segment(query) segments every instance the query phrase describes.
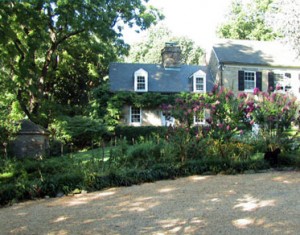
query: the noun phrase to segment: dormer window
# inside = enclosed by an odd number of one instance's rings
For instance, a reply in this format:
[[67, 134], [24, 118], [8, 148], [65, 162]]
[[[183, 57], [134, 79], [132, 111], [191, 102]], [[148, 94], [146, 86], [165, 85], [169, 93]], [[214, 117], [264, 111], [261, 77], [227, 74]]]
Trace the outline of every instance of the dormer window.
[[199, 71], [193, 74], [193, 90], [194, 92], [198, 92], [205, 93], [206, 91], [206, 74], [202, 71], [199, 70]]
[[147, 92], [148, 90], [148, 74], [145, 70], [141, 69], [138, 69], [134, 74], [134, 91], [139, 92]]

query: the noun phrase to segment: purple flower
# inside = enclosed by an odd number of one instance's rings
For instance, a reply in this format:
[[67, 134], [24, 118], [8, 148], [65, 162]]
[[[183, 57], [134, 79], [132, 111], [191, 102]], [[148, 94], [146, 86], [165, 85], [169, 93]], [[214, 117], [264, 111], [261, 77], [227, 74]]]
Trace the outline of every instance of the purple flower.
[[238, 94], [238, 98], [247, 98], [247, 94], [244, 92], [242, 92]]
[[218, 126], [221, 130], [222, 129], [224, 125], [221, 123], [219, 123]]

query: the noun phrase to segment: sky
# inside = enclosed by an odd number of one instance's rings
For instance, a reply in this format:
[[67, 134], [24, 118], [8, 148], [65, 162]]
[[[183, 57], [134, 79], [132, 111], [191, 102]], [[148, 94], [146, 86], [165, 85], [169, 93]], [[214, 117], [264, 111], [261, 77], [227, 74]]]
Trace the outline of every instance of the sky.
[[[161, 22], [166, 26], [177, 36], [185, 36], [195, 41], [195, 43], [204, 48], [208, 47], [217, 39], [215, 32], [218, 25], [223, 22], [226, 14], [228, 13], [232, 0], [151, 0], [147, 3], [161, 10], [161, 12], [165, 15], [165, 19]], [[142, 40], [144, 33], [137, 34], [132, 30], [124, 32], [124, 38], [127, 43], [131, 44]]]

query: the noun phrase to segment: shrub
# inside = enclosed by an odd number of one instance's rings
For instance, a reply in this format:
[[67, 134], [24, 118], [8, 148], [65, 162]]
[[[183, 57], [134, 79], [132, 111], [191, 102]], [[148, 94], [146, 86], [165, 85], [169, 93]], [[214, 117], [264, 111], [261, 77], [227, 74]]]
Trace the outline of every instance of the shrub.
[[84, 116], [73, 116], [75, 117], [62, 116], [54, 121], [49, 128], [52, 134], [53, 138], [65, 143], [73, 143], [75, 148], [76, 147], [80, 149], [91, 146], [93, 142], [99, 142], [102, 137], [103, 136], [107, 135], [107, 131], [105, 126], [101, 120], [92, 119], [92, 118]]
[[148, 168], [152, 166], [154, 164], [163, 161], [162, 156], [163, 158], [162, 151], [163, 143], [156, 143], [152, 141], [146, 141], [143, 143], [137, 144], [132, 146], [128, 151], [126, 159], [126, 163], [125, 166], [128, 166], [141, 169]]
[[124, 139], [124, 138], [131, 144], [135, 143], [133, 142], [138, 142], [139, 139], [145, 139], [143, 140], [149, 139], [153, 137], [163, 137], [166, 135], [167, 131], [167, 127], [144, 126], [139, 127], [127, 126], [117, 126], [115, 129], [115, 136], [119, 138]]

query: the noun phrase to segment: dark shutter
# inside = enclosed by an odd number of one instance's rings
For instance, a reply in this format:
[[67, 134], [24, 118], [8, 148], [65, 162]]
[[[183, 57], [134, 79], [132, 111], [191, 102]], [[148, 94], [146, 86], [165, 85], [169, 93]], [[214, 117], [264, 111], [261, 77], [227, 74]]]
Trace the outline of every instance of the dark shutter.
[[290, 78], [291, 78], [291, 73], [285, 73], [285, 77]]
[[256, 72], [256, 86], [261, 92], [262, 90], [262, 72]]
[[238, 90], [240, 91], [244, 91], [244, 71], [238, 71]]
[[274, 83], [274, 73], [273, 72], [269, 72], [268, 75], [268, 90], [271, 90], [270, 88], [272, 87], [272, 91], [275, 90]]

